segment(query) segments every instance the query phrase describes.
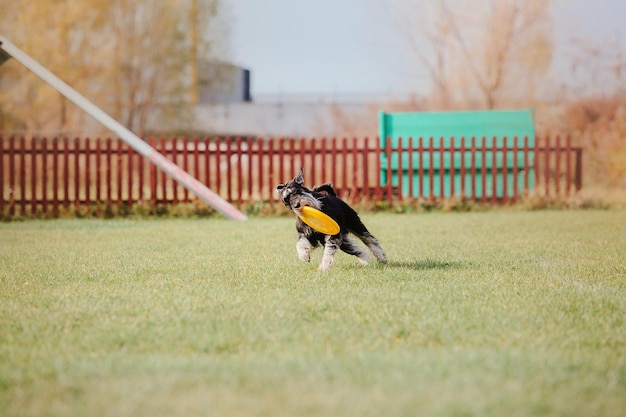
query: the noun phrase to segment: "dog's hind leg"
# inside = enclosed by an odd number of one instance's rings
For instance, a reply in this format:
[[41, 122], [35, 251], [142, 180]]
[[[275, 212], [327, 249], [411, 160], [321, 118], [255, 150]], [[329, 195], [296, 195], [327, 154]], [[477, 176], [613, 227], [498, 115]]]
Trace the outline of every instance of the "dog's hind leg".
[[340, 247], [341, 250], [349, 254], [357, 257], [361, 263], [361, 264], [365, 265], [369, 263], [370, 257], [367, 251], [357, 244], [351, 239], [347, 236], [345, 236]]
[[296, 248], [299, 259], [304, 262], [310, 262], [310, 254], [312, 249], [312, 245], [308, 239], [304, 236], [300, 236], [296, 244]]
[[369, 249], [379, 262], [387, 262], [387, 259], [383, 249], [382, 248], [376, 238], [367, 231], [364, 232], [357, 235]]
[[353, 209], [351, 215], [346, 218], [349, 224], [348, 230], [362, 240], [379, 262], [386, 262], [387, 260], [384, 251], [375, 237], [371, 234]]

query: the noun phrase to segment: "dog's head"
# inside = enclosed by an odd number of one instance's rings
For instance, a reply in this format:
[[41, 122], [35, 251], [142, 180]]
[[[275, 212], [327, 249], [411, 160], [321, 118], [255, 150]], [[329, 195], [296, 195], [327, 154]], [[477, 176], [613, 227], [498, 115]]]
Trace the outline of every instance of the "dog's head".
[[301, 167], [300, 171], [296, 177], [284, 184], [280, 184], [276, 187], [276, 191], [280, 194], [281, 200], [286, 207], [298, 213], [302, 206], [311, 206], [318, 209], [321, 209], [321, 203], [313, 194], [313, 192], [304, 186], [303, 170]]

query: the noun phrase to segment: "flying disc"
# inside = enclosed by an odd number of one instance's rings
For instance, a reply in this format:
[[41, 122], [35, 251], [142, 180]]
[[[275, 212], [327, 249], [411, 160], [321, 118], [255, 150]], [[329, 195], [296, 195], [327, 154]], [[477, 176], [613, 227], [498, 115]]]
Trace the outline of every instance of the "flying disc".
[[302, 215], [300, 216], [301, 220], [312, 228], [324, 234], [331, 235], [339, 234], [340, 229], [339, 225], [330, 217], [321, 211], [309, 206], [303, 206], [301, 209]]

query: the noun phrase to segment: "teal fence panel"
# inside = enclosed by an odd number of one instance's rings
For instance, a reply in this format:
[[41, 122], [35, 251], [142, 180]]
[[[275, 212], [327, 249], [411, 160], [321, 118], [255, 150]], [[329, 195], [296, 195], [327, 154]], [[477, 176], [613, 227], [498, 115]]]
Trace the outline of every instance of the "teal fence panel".
[[[381, 150], [381, 185], [386, 186], [390, 180], [392, 187], [401, 187], [402, 196], [414, 197], [446, 197], [471, 195], [477, 198], [492, 197], [513, 197], [516, 189], [518, 194], [534, 189], [534, 176], [535, 142], [534, 119], [532, 110], [506, 110], [502, 111], [433, 112], [391, 113], [380, 112], [379, 131]], [[472, 138], [474, 138], [474, 151], [472, 151]], [[387, 152], [388, 145], [392, 152]]]

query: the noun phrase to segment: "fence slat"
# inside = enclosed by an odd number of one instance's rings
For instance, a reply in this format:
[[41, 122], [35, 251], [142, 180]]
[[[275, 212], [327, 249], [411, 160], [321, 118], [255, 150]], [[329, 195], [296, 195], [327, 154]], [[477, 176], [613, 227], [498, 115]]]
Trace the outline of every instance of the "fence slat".
[[419, 136], [419, 142], [418, 159], [419, 163], [418, 174], [419, 194], [419, 198], [422, 199], [425, 197], [424, 192], [424, 163], [423, 165], [424, 157], [424, 138]]
[[15, 187], [16, 189], [15, 180], [15, 141], [11, 140], [9, 144], [9, 208], [9, 215], [14, 216], [15, 214], [15, 203], [14, 205], [15, 197]]
[[48, 161], [48, 147], [49, 141], [45, 137], [42, 146], [42, 163], [41, 182], [42, 210], [44, 215], [47, 215], [49, 199], [48, 198]]
[[550, 144], [550, 138], [546, 136], [544, 145], [545, 149], [544, 153], [545, 157], [545, 170], [544, 174], [545, 192], [546, 196], [550, 196], [550, 155], [551, 151]]
[[505, 205], [508, 201], [508, 192], [509, 192], [508, 188], [509, 172], [509, 168], [507, 162], [508, 156], [506, 135], [502, 139], [502, 201]]
[[66, 135], [63, 138], [63, 197], [63, 206], [65, 210], [69, 210], [69, 185], [70, 181], [69, 172], [69, 139]]
[[[20, 209], [22, 214], [25, 214], [26, 210], [26, 205], [27, 201], [25, 193], [26, 191], [26, 141], [24, 136], [20, 136], [20, 142], [19, 150], [20, 156], [19, 158], [20, 162], [20, 201]], [[0, 196], [2, 196], [2, 192], [0, 192]], [[1, 167], [0, 171], [2, 171]], [[0, 178], [0, 182], [2, 181]]]
[[514, 203], [518, 198], [518, 164], [519, 166], [518, 157], [518, 136], [514, 136], [513, 139], [513, 195], [512, 199]]
[[58, 184], [58, 139], [56, 136], [52, 141], [52, 164], [53, 168], [52, 177], [52, 194], [53, 216], [58, 218], [59, 212]]
[[450, 139], [449, 153], [450, 159], [449, 178], [450, 176], [450, 196], [455, 196], [455, 181], [456, 177], [455, 162], [455, 154], [454, 139], [452, 136]]
[[460, 163], [461, 161], [460, 170], [460, 197], [463, 201], [466, 197], [465, 182], [466, 173], [465, 172], [465, 156], [466, 152], [465, 141], [465, 137], [462, 135], [460, 145]]
[[497, 179], [498, 175], [497, 158], [498, 149], [497, 144], [497, 138], [494, 136], [492, 139], [491, 151], [492, 159], [491, 176], [492, 174], [491, 183], [491, 204], [494, 205], [497, 203]]
[[[4, 161], [5, 157], [4, 152], [4, 141], [0, 137], [0, 215], [4, 215], [4, 203], [5, 199], [4, 188], [4, 170], [6, 165]], [[11, 142], [15, 139], [9, 137], [9, 142]], [[10, 156], [7, 157], [10, 159]]]
[[555, 155], [555, 169], [554, 176], [555, 192], [558, 196], [560, 193], [560, 177], [561, 159], [560, 140], [560, 136], [558, 135], [556, 136]]
[[386, 192], [387, 198], [390, 202], [393, 198], [393, 193], [392, 184], [393, 180], [392, 159], [392, 149], [391, 144], [392, 138], [388, 137], [386, 141], [386, 158], [388, 162], [387, 167], [387, 181]]
[[471, 199], [476, 202], [477, 199], [476, 184], [476, 154], [477, 150], [476, 145], [476, 137], [472, 135], [471, 140], [471, 165], [470, 169], [471, 175]]

